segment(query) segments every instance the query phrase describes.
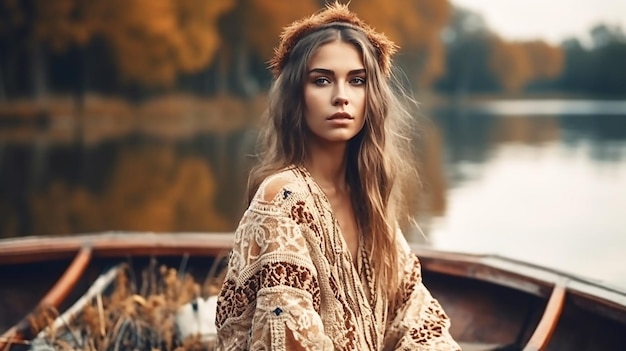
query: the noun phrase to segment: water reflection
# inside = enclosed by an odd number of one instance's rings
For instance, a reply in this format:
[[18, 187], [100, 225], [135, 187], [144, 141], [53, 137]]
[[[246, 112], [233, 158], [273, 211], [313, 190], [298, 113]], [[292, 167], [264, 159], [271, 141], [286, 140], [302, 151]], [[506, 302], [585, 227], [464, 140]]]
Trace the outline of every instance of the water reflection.
[[[560, 143], [569, 148], [575, 148], [582, 144], [589, 144], [589, 156], [597, 161], [622, 162], [625, 156], [626, 128], [626, 112], [622, 115], [518, 115], [512, 114], [502, 115], [480, 112], [470, 109], [459, 109], [448, 107], [434, 111], [433, 117], [444, 137], [445, 163], [452, 186], [480, 174], [480, 169], [470, 166], [488, 163], [490, 158], [499, 145], [511, 143], [522, 144], [540, 148], [550, 142]], [[468, 169], [468, 172], [460, 172], [457, 166]]]
[[111, 140], [88, 146], [46, 144], [36, 142], [31, 145], [19, 144], [4, 144], [0, 167], [0, 188], [2, 195], [0, 206], [0, 229], [4, 236], [62, 234], [112, 230], [182, 231], [216, 231], [233, 230], [235, 218], [243, 205], [243, 188], [248, 167], [245, 155], [251, 153], [250, 137], [245, 129], [228, 133], [202, 134], [188, 139], [169, 141], [138, 134]]
[[479, 102], [472, 104], [469, 108], [476, 112], [503, 116], [520, 114], [528, 116], [565, 115], [571, 116], [574, 115], [593, 116], [600, 115], [615, 115], [622, 116], [626, 114], [626, 101], [596, 100], [552, 100], [548, 99], [540, 100], [529, 100], [517, 99], [515, 100], [504, 100]]
[[[571, 115], [530, 113], [491, 114], [470, 108], [460, 110], [442, 108], [428, 113], [433, 123], [423, 123], [419, 141], [419, 156], [424, 187], [415, 197], [421, 208], [422, 227], [432, 244], [443, 249], [495, 253], [553, 267], [626, 286], [626, 260], [622, 254], [626, 246], [626, 170], [626, 114]], [[196, 115], [178, 120], [158, 116], [157, 111], [173, 109], [167, 102], [160, 102], [146, 110], [156, 114], [158, 122], [147, 123], [146, 111], [132, 122], [92, 125], [82, 143], [77, 143], [70, 128], [57, 121], [46, 127], [5, 125], [0, 132], [0, 236], [33, 235], [53, 235], [110, 230], [187, 231], [217, 231], [234, 229], [244, 206], [244, 190], [256, 138], [256, 129], [239, 116], [234, 123], [228, 116], [252, 113], [250, 108], [235, 107], [219, 110], [227, 114], [219, 117], [214, 110], [206, 120]], [[227, 128], [215, 127], [220, 119], [232, 124]], [[419, 240], [422, 236], [409, 234], [410, 240]], [[182, 107], [169, 114], [185, 111]]]
[[486, 114], [470, 109], [463, 111], [441, 110], [435, 117], [443, 133], [448, 157], [445, 161], [446, 172], [452, 179], [447, 193], [448, 205], [445, 215], [431, 221], [429, 231], [432, 245], [448, 250], [498, 254], [555, 268], [626, 287], [626, 259], [623, 255], [626, 245], [626, 219], [623, 215], [626, 201], [626, 115], [522, 115], [510, 113], [503, 115]]
[[626, 141], [626, 114], [622, 115], [606, 115], [584, 116], [561, 116], [559, 122], [563, 131], [563, 142], [570, 147], [575, 147], [583, 143], [587, 143], [591, 146], [589, 156], [598, 161], [617, 162], [623, 161], [626, 155], [626, 151], [623, 146]]

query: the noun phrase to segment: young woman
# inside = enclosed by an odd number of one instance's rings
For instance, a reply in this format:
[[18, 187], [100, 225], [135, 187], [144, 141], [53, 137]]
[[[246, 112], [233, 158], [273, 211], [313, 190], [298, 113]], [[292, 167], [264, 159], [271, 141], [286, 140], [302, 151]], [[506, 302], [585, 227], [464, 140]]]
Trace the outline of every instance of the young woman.
[[335, 3], [310, 17], [300, 20], [285, 28], [271, 66], [276, 76], [270, 94], [264, 149], [259, 165], [251, 172], [249, 184], [249, 205], [237, 229], [226, 278], [219, 296], [216, 321], [219, 350], [461, 350], [449, 334], [449, 319], [422, 283], [419, 263], [397, 226], [403, 212], [400, 176], [407, 168], [399, 145], [405, 142], [397, 122], [407, 117], [392, 89], [391, 57], [397, 47], [383, 35], [376, 32], [350, 12], [346, 6]]

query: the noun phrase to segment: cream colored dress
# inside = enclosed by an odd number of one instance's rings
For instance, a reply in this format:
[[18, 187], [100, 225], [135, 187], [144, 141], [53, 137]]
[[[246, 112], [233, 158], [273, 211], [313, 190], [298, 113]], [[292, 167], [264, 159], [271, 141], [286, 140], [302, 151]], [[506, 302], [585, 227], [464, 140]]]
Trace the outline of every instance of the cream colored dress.
[[370, 261], [362, 247], [354, 265], [328, 200], [305, 168], [293, 167], [268, 178], [262, 184], [242, 219], [236, 232], [234, 246], [229, 258], [228, 272], [218, 299], [216, 323], [218, 330], [218, 350], [461, 350], [449, 333], [450, 321], [437, 301], [422, 284], [420, 264], [400, 232], [397, 237], [400, 263], [401, 284], [398, 294], [400, 305], [393, 313], [388, 313], [387, 299], [381, 298], [384, 287], [374, 282]]

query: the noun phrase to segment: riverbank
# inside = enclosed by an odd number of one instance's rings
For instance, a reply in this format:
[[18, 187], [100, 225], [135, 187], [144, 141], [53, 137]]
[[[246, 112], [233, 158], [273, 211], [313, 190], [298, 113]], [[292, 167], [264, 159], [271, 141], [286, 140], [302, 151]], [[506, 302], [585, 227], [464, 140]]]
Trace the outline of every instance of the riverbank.
[[[174, 140], [204, 133], [226, 133], [244, 129], [259, 122], [267, 103], [266, 96], [262, 95], [246, 100], [230, 96], [205, 97], [188, 94], [169, 94], [140, 103], [133, 103], [122, 98], [87, 95], [81, 105], [70, 96], [51, 96], [42, 101], [23, 99], [0, 103], [0, 136], [3, 140], [21, 143], [29, 143], [36, 137], [43, 135], [49, 140], [58, 142], [91, 144], [134, 133], [138, 133], [163, 139]], [[423, 91], [416, 95], [416, 100], [420, 108], [421, 113], [428, 116], [434, 110], [453, 108], [476, 108], [493, 102], [542, 101], [616, 101], [626, 101], [626, 97], [594, 96], [547, 92], [508, 94], [503, 93], [475, 94], [458, 97], [442, 94], [432, 91]], [[519, 110], [515, 107], [508, 106], [504, 109]]]
[[63, 96], [49, 98], [44, 103], [27, 100], [17, 100], [0, 104], [0, 138], [7, 141], [30, 143], [37, 135], [44, 135], [50, 141], [69, 143], [79, 141], [85, 144], [91, 144], [135, 133], [171, 140], [184, 138], [206, 132], [227, 133], [243, 129], [258, 122], [265, 105], [265, 97], [261, 96], [245, 101], [230, 96], [214, 97], [208, 98], [183, 94], [172, 94], [137, 104], [118, 98], [111, 98], [94, 95], [87, 96], [80, 107], [72, 98]]

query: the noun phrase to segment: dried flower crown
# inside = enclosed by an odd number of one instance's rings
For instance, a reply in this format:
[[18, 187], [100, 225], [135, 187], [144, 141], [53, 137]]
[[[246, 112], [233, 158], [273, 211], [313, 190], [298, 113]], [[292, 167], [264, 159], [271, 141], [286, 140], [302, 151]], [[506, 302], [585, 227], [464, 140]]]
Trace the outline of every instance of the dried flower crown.
[[357, 17], [357, 15], [349, 10], [348, 6], [335, 2], [336, 3], [326, 5], [326, 8], [310, 16], [296, 21], [285, 27], [280, 36], [280, 43], [274, 50], [274, 56], [269, 62], [269, 68], [277, 77], [285, 66], [292, 50], [298, 41], [305, 36], [321, 28], [334, 23], [341, 24], [362, 31], [376, 49], [378, 62], [382, 72], [386, 77], [391, 75], [392, 57], [399, 47], [385, 35], [377, 32], [367, 24]]

